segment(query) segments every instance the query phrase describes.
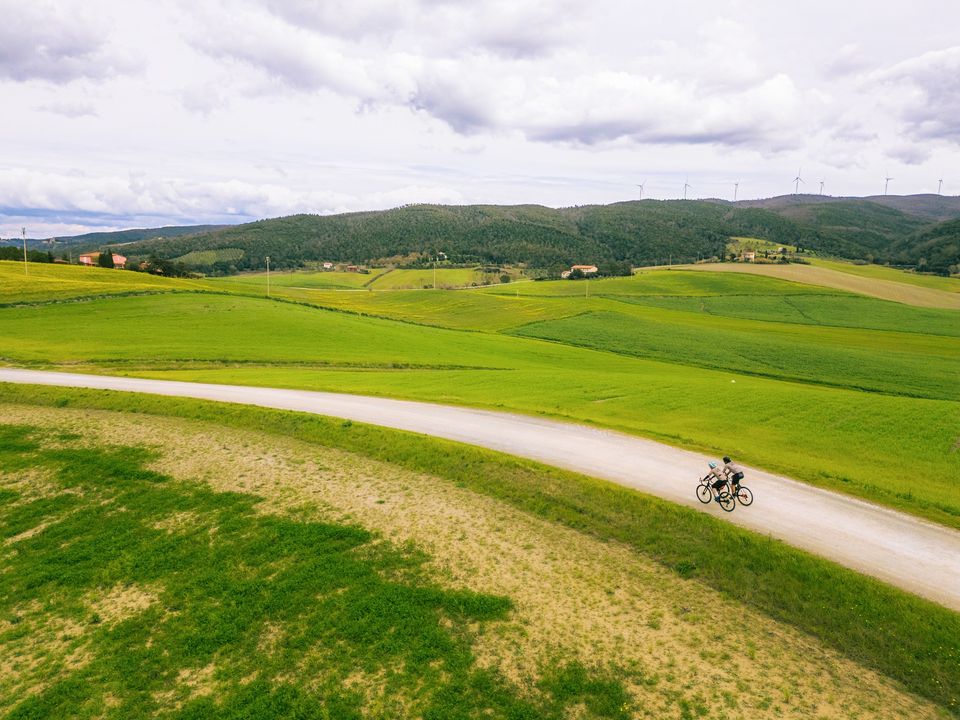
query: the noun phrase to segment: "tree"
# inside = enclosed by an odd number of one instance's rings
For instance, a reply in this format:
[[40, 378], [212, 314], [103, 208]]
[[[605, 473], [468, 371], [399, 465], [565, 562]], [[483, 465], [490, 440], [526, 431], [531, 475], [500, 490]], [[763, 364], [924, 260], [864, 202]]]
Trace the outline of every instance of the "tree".
[[500, 282], [504, 284], [507, 283], [511, 282], [511, 276], [508, 274], [502, 274], [500, 277]]
[[97, 261], [99, 266], [105, 268], [114, 268], [115, 266], [113, 259], [113, 254], [111, 250], [107, 249], [99, 253]]

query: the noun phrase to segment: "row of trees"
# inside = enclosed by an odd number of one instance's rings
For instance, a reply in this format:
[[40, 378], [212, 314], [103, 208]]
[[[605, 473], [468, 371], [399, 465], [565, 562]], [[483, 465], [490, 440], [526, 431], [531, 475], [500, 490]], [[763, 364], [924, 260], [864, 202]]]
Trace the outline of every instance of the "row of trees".
[[[0, 260], [4, 260], [23, 261], [23, 253], [22, 249], [16, 246], [0, 246]], [[55, 259], [52, 253], [48, 251], [27, 250], [27, 258], [29, 262], [42, 263], [53, 263]]]

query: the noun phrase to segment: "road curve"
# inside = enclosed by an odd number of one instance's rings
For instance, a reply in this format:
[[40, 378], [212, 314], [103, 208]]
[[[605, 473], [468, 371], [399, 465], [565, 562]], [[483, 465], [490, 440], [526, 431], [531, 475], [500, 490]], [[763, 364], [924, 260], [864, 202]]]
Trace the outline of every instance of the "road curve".
[[695, 499], [696, 480], [706, 469], [706, 456], [617, 432], [522, 415], [383, 398], [319, 392], [49, 372], [0, 368], [0, 382], [91, 388], [211, 400], [318, 414], [439, 437], [492, 449], [607, 480], [696, 509], [788, 543], [960, 611], [960, 532], [879, 506], [756, 469], [746, 468], [747, 482], [757, 498], [753, 506], [723, 514], [716, 505], [704, 506]]

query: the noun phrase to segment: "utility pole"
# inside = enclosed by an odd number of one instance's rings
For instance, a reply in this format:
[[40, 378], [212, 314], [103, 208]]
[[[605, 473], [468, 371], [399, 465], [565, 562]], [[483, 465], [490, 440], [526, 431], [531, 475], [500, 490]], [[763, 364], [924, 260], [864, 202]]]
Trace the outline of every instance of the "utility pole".
[[267, 288], [267, 297], [269, 298], [271, 293], [270, 292], [270, 257], [266, 255], [265, 261], [266, 259], [266, 266]]
[[433, 289], [436, 290], [437, 288], [437, 266], [438, 256], [439, 255], [435, 254], [433, 266]]
[[22, 234], [24, 267], [25, 275], [29, 274], [28, 270], [27, 249], [26, 244], [25, 227], [21, 227]]

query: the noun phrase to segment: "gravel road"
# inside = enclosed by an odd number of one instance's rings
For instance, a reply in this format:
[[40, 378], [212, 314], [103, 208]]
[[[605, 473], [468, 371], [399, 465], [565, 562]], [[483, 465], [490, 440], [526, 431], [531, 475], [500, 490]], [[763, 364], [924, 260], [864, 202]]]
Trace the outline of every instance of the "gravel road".
[[702, 511], [788, 543], [960, 611], [960, 532], [878, 506], [756, 469], [746, 467], [746, 483], [757, 498], [752, 506], [724, 514], [715, 504], [704, 506], [695, 499], [696, 480], [705, 473], [708, 457], [626, 434], [529, 416], [417, 402], [332, 393], [61, 373], [0, 368], [0, 382], [92, 388], [202, 399], [313, 413], [425, 434], [493, 449], [604, 479]]

